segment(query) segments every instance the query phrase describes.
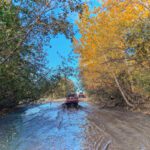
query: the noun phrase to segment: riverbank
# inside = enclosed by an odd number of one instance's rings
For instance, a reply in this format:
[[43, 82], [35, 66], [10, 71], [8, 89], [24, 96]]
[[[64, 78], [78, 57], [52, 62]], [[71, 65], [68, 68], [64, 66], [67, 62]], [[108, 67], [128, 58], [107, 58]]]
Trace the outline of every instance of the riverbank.
[[56, 99], [42, 98], [41, 99], [27, 103], [21, 103], [13, 107], [4, 108], [0, 110], [0, 116], [4, 115], [11, 112], [15, 111], [17, 108], [30, 106], [38, 104], [36, 105], [41, 104], [43, 104], [53, 102], [60, 102], [65, 101], [65, 98]]
[[[143, 114], [150, 115], [150, 104], [145, 105], [147, 104], [141, 106], [140, 108], [131, 108], [127, 107], [113, 106], [113, 104], [111, 104], [108, 106], [102, 104], [98, 101], [92, 100], [89, 98], [83, 98], [79, 99], [80, 101], [89, 102], [97, 106], [98, 106], [99, 109], [109, 109], [122, 111], [127, 112], [129, 111], [142, 113]], [[0, 111], [0, 116], [4, 115], [8, 113], [10, 113], [14, 111], [19, 108], [24, 107], [30, 106], [43, 104], [55, 102], [65, 102], [66, 98], [53, 99], [49, 98], [42, 98], [36, 101], [31, 102], [27, 104], [27, 103], [22, 104], [18, 104], [17, 106], [9, 108], [4, 108], [1, 110]]]
[[[8, 108], [4, 108], [1, 110], [0, 111], [0, 116], [4, 115], [8, 113], [10, 113], [14, 111], [19, 108], [24, 107], [30, 106], [43, 104], [55, 102], [65, 102], [66, 98], [53, 99], [49, 98], [41, 98], [41, 99], [27, 103], [21, 103], [13, 107]], [[78, 99], [81, 101], [87, 101], [85, 102], [89, 101], [87, 98]]]

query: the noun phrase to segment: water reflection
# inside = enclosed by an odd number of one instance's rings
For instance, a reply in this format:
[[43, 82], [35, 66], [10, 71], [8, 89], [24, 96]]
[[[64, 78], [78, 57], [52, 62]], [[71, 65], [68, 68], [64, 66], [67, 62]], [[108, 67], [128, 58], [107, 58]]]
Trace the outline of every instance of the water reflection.
[[49, 104], [45, 104], [31, 107], [16, 112], [8, 115], [0, 119], [0, 150], [56, 150], [80, 150], [82, 146], [84, 139], [84, 128], [87, 123], [87, 118], [86, 120], [87, 113], [85, 110], [88, 105], [87, 103], [81, 103], [83, 109], [64, 109], [61, 107], [61, 103], [53, 103]]
[[52, 103], [32, 106], [20, 109], [15, 112], [3, 117], [0, 117], [0, 150], [150, 150], [150, 117], [143, 115], [135, 113], [112, 110], [104, 109], [100, 110], [95, 106], [82, 101], [80, 104], [81, 106], [77, 109], [72, 108], [68, 109], [62, 107], [62, 103], [58, 102], [54, 102]]

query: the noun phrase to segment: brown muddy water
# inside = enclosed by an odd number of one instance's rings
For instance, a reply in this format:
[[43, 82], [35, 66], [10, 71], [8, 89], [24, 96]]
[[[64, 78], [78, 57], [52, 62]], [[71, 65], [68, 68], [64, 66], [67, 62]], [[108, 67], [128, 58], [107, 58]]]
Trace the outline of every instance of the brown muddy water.
[[70, 108], [72, 109], [67, 109], [63, 108], [61, 102], [54, 102], [52, 103], [44, 104], [21, 108], [12, 113], [8, 114], [4, 116], [0, 117], [0, 150], [150, 150], [150, 116], [143, 115], [138, 113], [135, 113], [119, 111], [103, 109], [99, 109], [95, 106], [89, 103], [85, 102], [80, 102], [80, 108], [78, 109]]

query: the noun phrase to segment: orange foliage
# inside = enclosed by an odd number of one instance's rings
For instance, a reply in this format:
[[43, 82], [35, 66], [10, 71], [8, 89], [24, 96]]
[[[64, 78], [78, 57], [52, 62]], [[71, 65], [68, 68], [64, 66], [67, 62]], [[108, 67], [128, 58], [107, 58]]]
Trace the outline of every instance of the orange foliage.
[[83, 14], [79, 16], [80, 20], [77, 23], [80, 30], [80, 33], [82, 36], [78, 42], [76, 39], [74, 43], [75, 47], [75, 51], [80, 54], [80, 66], [81, 72], [86, 89], [91, 89], [96, 88], [100, 86], [112, 86], [114, 82], [112, 79], [113, 75], [117, 75], [124, 70], [128, 69], [128, 63], [126, 60], [126, 52], [125, 54], [126, 45], [124, 36], [131, 27], [139, 20], [150, 16], [149, 5], [150, 7], [150, 0], [124, 0], [126, 1], [119, 0], [113, 1], [115, 0], [104, 0], [103, 7], [96, 8], [92, 11], [90, 11], [87, 5], [84, 5]]

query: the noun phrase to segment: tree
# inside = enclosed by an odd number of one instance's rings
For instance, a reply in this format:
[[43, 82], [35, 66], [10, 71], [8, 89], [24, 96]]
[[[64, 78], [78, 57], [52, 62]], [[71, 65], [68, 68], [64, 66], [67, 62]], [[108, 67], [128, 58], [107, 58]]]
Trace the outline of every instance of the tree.
[[[119, 99], [121, 95], [123, 100], [129, 107], [134, 107], [137, 103], [134, 96], [133, 98], [132, 96], [135, 91], [132, 91], [133, 87], [133, 78], [131, 74], [131, 64], [134, 65], [135, 58], [138, 56], [134, 54], [134, 58], [132, 57], [128, 57], [129, 53], [128, 50], [134, 47], [128, 45], [126, 39], [128, 34], [132, 34], [131, 29], [141, 20], [147, 19], [149, 16], [149, 10], [146, 6], [150, 5], [149, 1], [142, 1], [137, 0], [133, 1], [117, 1], [109, 0], [104, 2], [102, 8], [96, 8], [92, 11], [90, 11], [87, 5], [84, 5], [83, 12], [80, 16], [80, 20], [77, 22], [80, 32], [82, 36], [79, 41], [74, 40], [76, 51], [81, 56], [80, 63], [81, 73], [85, 86], [87, 90], [96, 91], [102, 91], [101, 94], [102, 96], [105, 90], [109, 97], [118, 93]], [[144, 54], [146, 56], [142, 55], [143, 59], [146, 59], [147, 53]], [[145, 51], [142, 46], [141, 50], [136, 51]], [[148, 45], [147, 40], [144, 40]], [[148, 66], [148, 64], [145, 65]]]
[[68, 21], [68, 17], [69, 13], [78, 12], [82, 11], [81, 4], [79, 0], [72, 1], [70, 0], [66, 0], [50, 1], [48, 2], [44, 0], [35, 1], [31, 0], [31, 1], [26, 0], [24, 1], [21, 0], [17, 2], [7, 1], [0, 1], [0, 33], [1, 31], [0, 38], [0, 80], [1, 84], [0, 89], [1, 92], [0, 97], [0, 108], [9, 106], [13, 106], [17, 104], [22, 101], [36, 100], [46, 92], [45, 90], [50, 81], [53, 82], [51, 79], [47, 79], [47, 69], [45, 66], [46, 61], [45, 58], [45, 53], [43, 49], [43, 44], [50, 44], [50, 38], [59, 34], [65, 34], [67, 38], [72, 38], [73, 34], [73, 25]]

